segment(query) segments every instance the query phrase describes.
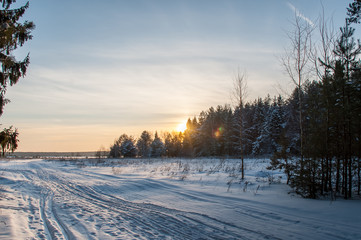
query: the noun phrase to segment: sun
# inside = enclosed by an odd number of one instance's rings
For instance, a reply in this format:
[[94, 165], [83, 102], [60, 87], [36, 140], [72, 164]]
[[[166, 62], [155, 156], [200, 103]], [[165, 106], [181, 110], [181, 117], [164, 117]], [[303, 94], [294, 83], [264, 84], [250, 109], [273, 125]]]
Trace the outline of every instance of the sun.
[[186, 122], [182, 122], [184, 123], [180, 123], [177, 127], [176, 130], [179, 132], [183, 132], [187, 129]]

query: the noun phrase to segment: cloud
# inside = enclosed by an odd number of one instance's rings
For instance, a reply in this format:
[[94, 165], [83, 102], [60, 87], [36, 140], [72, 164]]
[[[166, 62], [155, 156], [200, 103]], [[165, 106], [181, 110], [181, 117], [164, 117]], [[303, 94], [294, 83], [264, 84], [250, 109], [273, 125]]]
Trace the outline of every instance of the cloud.
[[297, 17], [299, 17], [305, 21], [312, 26], [314, 26], [314, 25], [313, 21], [308, 18], [299, 11], [294, 5], [289, 2], [287, 2], [288, 7], [295, 13]]

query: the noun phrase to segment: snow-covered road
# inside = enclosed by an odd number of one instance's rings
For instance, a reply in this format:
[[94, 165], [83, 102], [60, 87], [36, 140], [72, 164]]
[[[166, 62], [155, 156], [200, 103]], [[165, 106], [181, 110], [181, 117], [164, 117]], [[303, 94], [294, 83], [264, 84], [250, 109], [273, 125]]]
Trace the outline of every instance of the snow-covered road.
[[97, 167], [81, 166], [65, 162], [53, 162], [38, 160], [17, 160], [9, 162], [0, 161], [0, 183], [4, 193], [0, 200], [0, 239], [183, 239], [361, 239], [361, 204], [359, 200], [330, 202], [303, 199], [287, 194], [287, 186], [280, 184], [269, 185], [255, 176], [264, 170], [259, 164], [253, 170], [249, 167], [249, 185], [246, 189], [244, 184], [235, 183], [228, 189], [229, 175], [221, 169], [211, 174], [205, 170], [197, 172], [188, 171], [186, 176], [181, 180], [157, 174], [156, 170], [169, 163], [152, 163], [140, 168], [125, 166], [121, 167], [107, 166]]

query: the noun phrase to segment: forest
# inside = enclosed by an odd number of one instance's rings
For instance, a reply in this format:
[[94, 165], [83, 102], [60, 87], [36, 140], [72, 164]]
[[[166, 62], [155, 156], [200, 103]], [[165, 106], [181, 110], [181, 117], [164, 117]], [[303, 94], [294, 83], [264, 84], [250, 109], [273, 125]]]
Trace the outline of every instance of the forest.
[[[361, 64], [359, 57], [361, 50], [360, 41], [354, 38], [355, 29], [352, 24], [359, 24], [361, 1], [356, 1], [348, 6], [345, 25], [337, 31], [332, 30], [330, 20], [320, 17], [318, 25], [314, 26], [302, 20], [301, 16], [295, 15], [294, 31], [289, 33], [290, 47], [281, 58], [282, 64], [294, 86], [294, 90], [287, 97], [279, 96], [260, 98], [249, 102], [244, 102], [243, 81], [238, 82], [238, 105], [233, 108], [229, 105], [213, 107], [201, 112], [198, 117], [188, 118], [187, 129], [183, 132], [161, 133], [162, 137], [156, 132], [154, 136], [145, 130], [138, 139], [123, 133], [111, 146], [109, 156], [114, 158], [125, 157], [240, 157], [243, 161], [244, 156], [270, 156], [271, 162], [270, 169], [282, 169], [287, 176], [287, 183], [301, 196], [311, 198], [328, 197], [333, 198], [337, 197], [352, 198], [355, 194], [360, 196], [361, 178]], [[315, 44], [313, 39], [316, 34], [320, 44]], [[245, 80], [243, 75], [235, 80]]]

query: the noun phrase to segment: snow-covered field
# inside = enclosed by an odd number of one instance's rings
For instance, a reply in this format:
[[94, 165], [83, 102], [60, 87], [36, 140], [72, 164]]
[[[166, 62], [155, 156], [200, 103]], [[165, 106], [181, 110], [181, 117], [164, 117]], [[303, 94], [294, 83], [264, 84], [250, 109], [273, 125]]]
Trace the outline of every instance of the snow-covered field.
[[20, 160], [0, 161], [0, 188], [0, 239], [183, 239], [361, 239], [361, 200], [315, 200], [303, 199], [293, 194], [289, 194], [290, 188], [284, 184], [285, 180], [283, 174], [266, 170], [268, 159], [246, 159], [246, 179], [240, 183], [239, 160], [217, 159], [171, 159], [143, 160], [137, 159], [105, 160], [101, 163], [90, 159], [70, 161]]

